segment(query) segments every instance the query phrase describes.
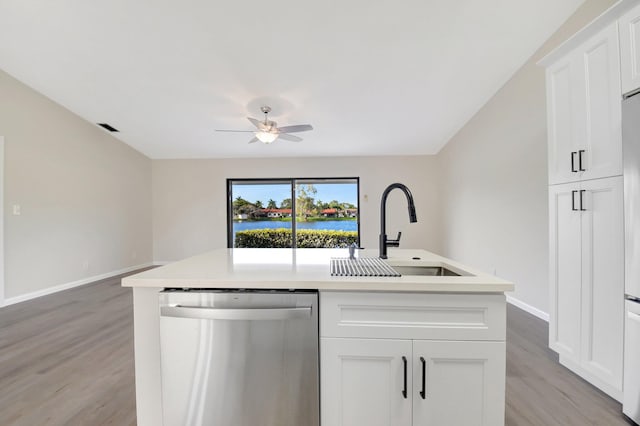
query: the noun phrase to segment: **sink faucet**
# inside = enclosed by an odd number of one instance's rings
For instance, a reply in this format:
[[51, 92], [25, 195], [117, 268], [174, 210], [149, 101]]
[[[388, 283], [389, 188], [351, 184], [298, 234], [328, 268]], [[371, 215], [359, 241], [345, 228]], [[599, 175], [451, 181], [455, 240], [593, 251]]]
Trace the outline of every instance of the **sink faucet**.
[[393, 183], [384, 190], [381, 200], [381, 210], [380, 212], [381, 224], [379, 240], [379, 257], [383, 259], [387, 259], [387, 247], [398, 247], [401, 236], [401, 232], [398, 232], [397, 240], [387, 239], [386, 230], [386, 203], [388, 195], [392, 190], [397, 188], [403, 191], [408, 201], [409, 221], [413, 223], [417, 222], [414, 200], [410, 191], [404, 184], [398, 183]]

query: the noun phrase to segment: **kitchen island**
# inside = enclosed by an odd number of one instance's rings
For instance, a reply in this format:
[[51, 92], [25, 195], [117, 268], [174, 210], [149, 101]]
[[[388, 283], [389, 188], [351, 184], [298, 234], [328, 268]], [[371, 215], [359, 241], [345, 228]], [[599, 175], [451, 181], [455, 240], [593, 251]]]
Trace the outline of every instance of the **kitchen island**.
[[[321, 390], [320, 407], [323, 426], [359, 424], [396, 426], [461, 424], [500, 425], [504, 422], [506, 305], [504, 292], [513, 290], [513, 284], [423, 250], [391, 249], [386, 263], [405, 272], [399, 277], [371, 277], [331, 276], [329, 264], [332, 257], [348, 257], [347, 249], [219, 249], [125, 278], [122, 285], [133, 287], [134, 311], [137, 415], [139, 425], [162, 425], [159, 292], [166, 288], [187, 289], [253, 289], [318, 290], [320, 297], [320, 340]], [[437, 276], [419, 275], [432, 268], [443, 268], [456, 276]], [[377, 250], [359, 250], [358, 258], [377, 257]], [[390, 392], [386, 387], [398, 388], [398, 392]], [[380, 373], [381, 380], [375, 380], [375, 373]]]

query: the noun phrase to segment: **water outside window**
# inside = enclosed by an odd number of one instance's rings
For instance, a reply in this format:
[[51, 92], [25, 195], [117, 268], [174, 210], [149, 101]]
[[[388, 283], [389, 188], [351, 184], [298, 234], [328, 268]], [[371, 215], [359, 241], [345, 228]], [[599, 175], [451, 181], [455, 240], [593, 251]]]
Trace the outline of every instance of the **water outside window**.
[[[358, 178], [344, 179], [334, 179], [248, 180], [228, 180], [229, 196], [230, 247], [292, 247], [295, 237], [296, 247], [307, 248], [345, 247], [353, 243], [358, 243], [359, 220], [358, 203]], [[292, 219], [295, 215], [295, 227]]]

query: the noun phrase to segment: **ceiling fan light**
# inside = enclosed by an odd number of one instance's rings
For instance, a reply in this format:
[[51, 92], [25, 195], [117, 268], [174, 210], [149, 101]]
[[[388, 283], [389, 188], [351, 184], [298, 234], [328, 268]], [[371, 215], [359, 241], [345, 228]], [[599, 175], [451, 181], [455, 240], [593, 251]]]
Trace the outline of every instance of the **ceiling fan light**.
[[278, 136], [277, 133], [271, 133], [269, 132], [262, 131], [254, 133], [257, 139], [266, 144], [269, 144], [276, 140]]

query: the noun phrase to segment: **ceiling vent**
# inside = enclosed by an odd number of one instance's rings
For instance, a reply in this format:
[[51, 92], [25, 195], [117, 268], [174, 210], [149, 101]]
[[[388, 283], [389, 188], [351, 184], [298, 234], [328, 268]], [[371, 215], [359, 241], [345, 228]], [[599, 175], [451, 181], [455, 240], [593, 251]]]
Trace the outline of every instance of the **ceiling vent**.
[[96, 123], [100, 126], [110, 132], [118, 132], [120, 131], [116, 129], [110, 125], [106, 123]]

